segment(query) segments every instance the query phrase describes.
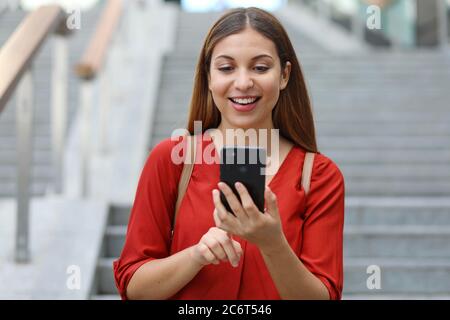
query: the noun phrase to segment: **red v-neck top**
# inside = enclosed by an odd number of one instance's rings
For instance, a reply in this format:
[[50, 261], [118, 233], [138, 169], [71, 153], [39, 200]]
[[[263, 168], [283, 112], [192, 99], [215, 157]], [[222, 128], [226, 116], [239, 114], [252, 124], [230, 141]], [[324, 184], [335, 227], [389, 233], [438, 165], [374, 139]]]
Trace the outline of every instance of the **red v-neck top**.
[[[126, 288], [135, 271], [144, 264], [154, 259], [164, 258], [198, 243], [200, 239], [209, 229], [215, 225], [213, 217], [214, 205], [212, 198], [212, 191], [220, 180], [220, 165], [218, 161], [209, 164], [205, 161], [195, 164], [189, 184], [179, 210], [172, 241], [171, 240], [171, 227], [183, 164], [176, 164], [171, 160], [172, 148], [180, 142], [167, 138], [155, 146], [148, 158], [141, 174], [128, 226], [125, 244], [120, 257], [113, 264], [116, 285], [122, 298], [126, 300]], [[290, 151], [269, 184], [272, 191], [276, 194], [283, 231], [292, 249], [307, 268], [325, 284], [332, 299], [341, 299], [343, 284], [343, 236], [344, 214], [344, 181], [342, 173], [334, 162], [322, 154], [316, 154], [314, 162], [309, 193], [306, 198], [300, 182], [305, 150], [299, 146], [294, 146]], [[232, 237], [241, 244], [243, 255], [238, 267], [234, 269], [228, 262], [222, 262], [218, 265], [211, 264], [202, 268], [196, 276], [170, 299], [281, 299], [258, 248], [253, 244], [233, 235]], [[219, 157], [212, 141], [208, 135], [201, 135], [205, 138], [199, 142], [202, 151], [198, 156], [208, 152], [214, 157]]]

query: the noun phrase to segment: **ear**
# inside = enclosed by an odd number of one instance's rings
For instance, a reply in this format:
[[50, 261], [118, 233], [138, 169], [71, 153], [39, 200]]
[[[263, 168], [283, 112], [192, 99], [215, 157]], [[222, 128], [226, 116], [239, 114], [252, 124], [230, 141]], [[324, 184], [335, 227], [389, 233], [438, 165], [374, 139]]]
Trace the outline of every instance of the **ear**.
[[280, 90], [284, 90], [287, 85], [289, 80], [291, 69], [291, 63], [288, 61], [287, 61], [284, 69], [281, 76], [280, 83]]

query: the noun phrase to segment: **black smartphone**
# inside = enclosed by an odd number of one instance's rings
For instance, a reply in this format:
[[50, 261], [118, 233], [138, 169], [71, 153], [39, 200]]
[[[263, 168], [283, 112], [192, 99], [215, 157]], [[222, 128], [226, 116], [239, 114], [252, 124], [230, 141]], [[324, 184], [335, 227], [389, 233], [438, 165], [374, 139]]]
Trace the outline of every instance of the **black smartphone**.
[[[264, 213], [265, 168], [266, 166], [266, 149], [261, 147], [241, 146], [225, 146], [221, 149], [220, 156], [220, 180], [229, 186], [240, 201], [240, 197], [235, 187], [235, 182], [240, 182], [245, 186], [258, 209]], [[230, 213], [234, 214], [227, 201], [223, 193], [220, 191], [221, 200], [225, 207]]]

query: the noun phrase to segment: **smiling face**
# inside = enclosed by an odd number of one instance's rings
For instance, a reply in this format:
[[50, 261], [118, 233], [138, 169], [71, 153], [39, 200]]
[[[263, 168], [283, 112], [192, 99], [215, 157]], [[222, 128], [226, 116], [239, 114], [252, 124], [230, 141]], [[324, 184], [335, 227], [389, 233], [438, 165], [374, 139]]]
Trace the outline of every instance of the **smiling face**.
[[272, 111], [278, 101], [280, 90], [284, 89], [288, 82], [291, 66], [288, 61], [282, 75], [280, 61], [274, 42], [248, 27], [240, 33], [230, 35], [218, 42], [214, 48], [212, 55], [208, 83], [214, 101], [221, 114], [222, 121], [220, 127], [225, 128], [240, 128], [244, 129], [253, 128], [273, 128], [272, 117]]

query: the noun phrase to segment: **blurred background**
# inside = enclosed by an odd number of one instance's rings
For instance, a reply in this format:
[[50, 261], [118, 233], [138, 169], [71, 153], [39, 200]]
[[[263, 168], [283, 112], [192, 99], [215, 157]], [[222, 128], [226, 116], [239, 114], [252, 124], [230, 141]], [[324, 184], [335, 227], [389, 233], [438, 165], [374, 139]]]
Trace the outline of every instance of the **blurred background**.
[[335, 162], [344, 174], [346, 186], [344, 299], [450, 299], [450, 65], [450, 0], [316, 0], [232, 1], [92, 0], [76, 1], [0, 0], [0, 299], [118, 299], [112, 273], [112, 262], [120, 254], [140, 172], [147, 156], [154, 146], [186, 123], [195, 67], [202, 43], [210, 26], [226, 9], [238, 6], [256, 6], [272, 11], [285, 26], [301, 63], [313, 104], [319, 150]]

